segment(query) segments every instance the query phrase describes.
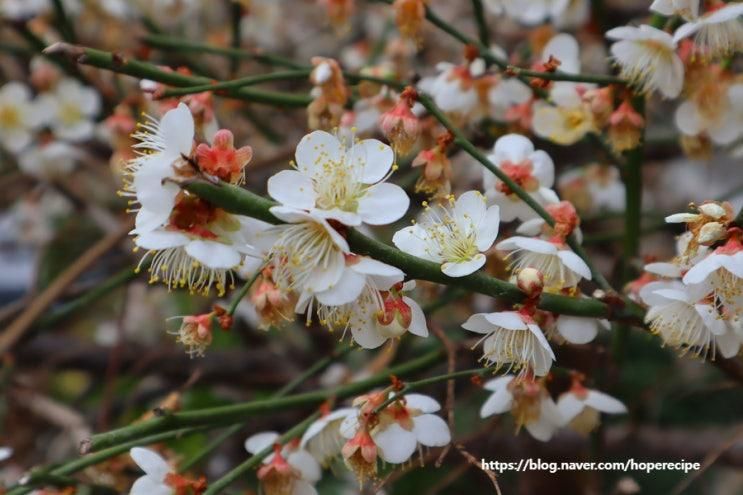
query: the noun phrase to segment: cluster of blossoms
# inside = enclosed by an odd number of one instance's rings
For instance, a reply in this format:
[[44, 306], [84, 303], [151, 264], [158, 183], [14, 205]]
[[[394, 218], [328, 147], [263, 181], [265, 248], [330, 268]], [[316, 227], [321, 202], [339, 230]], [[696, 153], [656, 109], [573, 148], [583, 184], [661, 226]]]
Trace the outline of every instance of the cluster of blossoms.
[[665, 218], [668, 223], [685, 223], [689, 230], [679, 238], [677, 256], [669, 262], [654, 262], [644, 266], [648, 276], [644, 276], [638, 288], [638, 296], [649, 308], [645, 319], [652, 330], [658, 334], [667, 345], [680, 349], [683, 353], [690, 352], [698, 356], [714, 358], [717, 353], [727, 358], [738, 354], [743, 340], [743, 229], [735, 223], [729, 203], [706, 202], [695, 207], [695, 212], [675, 214]]
[[[741, 119], [743, 115], [743, 89], [732, 69], [725, 61], [729, 56], [743, 49], [743, 25], [740, 18], [743, 14], [743, 3], [705, 2], [707, 10], [700, 14], [699, 0], [655, 0], [651, 6], [651, 10], [663, 15], [680, 17], [685, 21], [673, 34], [649, 25], [618, 27], [606, 33], [607, 38], [617, 41], [611, 46], [611, 53], [619, 67], [621, 75], [643, 90], [658, 91], [666, 98], [683, 97], [684, 101], [678, 106], [675, 117], [676, 124], [682, 135], [681, 143], [687, 153], [693, 157], [709, 156], [712, 143], [720, 145], [734, 145], [741, 136]], [[734, 149], [736, 156], [741, 151]]]
[[[232, 131], [218, 127], [211, 91], [165, 99], [166, 85], [142, 80], [140, 106], [156, 116], [136, 124], [130, 106], [121, 104], [100, 128], [112, 142], [115, 163], [123, 163], [121, 193], [136, 216], [131, 233], [151, 282], [201, 295], [225, 295], [240, 277], [251, 281], [249, 297], [263, 329], [282, 326], [300, 314], [309, 326], [316, 322], [365, 349], [376, 349], [409, 333], [425, 339], [429, 334], [425, 313], [413, 297], [417, 283], [400, 268], [370, 257], [353, 242], [364, 233], [373, 236], [377, 227], [395, 226], [410, 210], [408, 191], [390, 181], [401, 157], [421, 171], [413, 190], [427, 199], [412, 224], [395, 230], [388, 250], [436, 271], [436, 281], [479, 280], [492, 260], [523, 294], [523, 300], [509, 308], [487, 306], [461, 322], [487, 371], [507, 373], [484, 384], [491, 393], [479, 412], [482, 418], [510, 411], [517, 426], [544, 442], [565, 426], [585, 434], [597, 427], [600, 413], [621, 414], [628, 409], [616, 398], [584, 386], [584, 376], [572, 371], [570, 388], [557, 396], [548, 387], [556, 359], [555, 346], [589, 344], [610, 326], [607, 320], [553, 313], [539, 307], [544, 294], [580, 300], [582, 286], [596, 274], [575, 251], [582, 242], [579, 211], [622, 210], [626, 198], [618, 169], [591, 162], [557, 179], [554, 160], [525, 134], [568, 147], [591, 135], [605, 135], [615, 156], [634, 149], [642, 142], [646, 122], [637, 93], [656, 91], [666, 98], [685, 98], [675, 112], [685, 149], [699, 151], [707, 141], [729, 146], [743, 137], [743, 86], [727, 58], [743, 47], [742, 4], [711, 0], [701, 15], [698, 1], [656, 0], [650, 10], [687, 21], [672, 33], [649, 25], [617, 27], [606, 33], [623, 85], [551, 80], [550, 75], [579, 76], [586, 54], [575, 36], [553, 30], [582, 26], [589, 17], [589, 0], [544, 0], [529, 2], [486, 0], [489, 11], [529, 26], [550, 22], [510, 58], [500, 47], [466, 47], [461, 63], [439, 63], [434, 73], [405, 88], [384, 85], [386, 79], [407, 80], [406, 49], [396, 46], [355, 76], [369, 76], [352, 92], [342, 63], [329, 57], [312, 57], [307, 125], [311, 131], [298, 142], [290, 166], [267, 179], [272, 224], [232, 212], [191, 186], [234, 188], [243, 185], [254, 150], [249, 146], [236, 147]], [[707, 202], [666, 221], [687, 224], [688, 232], [680, 238], [678, 255], [670, 263], [648, 263], [643, 276], [631, 285], [634, 298], [648, 306], [645, 322], [666, 344], [703, 357], [735, 356], [743, 343], [743, 231], [728, 203]], [[300, 438], [285, 443], [277, 432], [257, 433], [244, 443], [251, 455], [271, 450], [257, 474], [266, 495], [311, 495], [326, 466], [340, 458], [362, 483], [377, 476], [380, 464], [404, 465], [425, 448], [448, 446], [452, 435], [435, 399], [393, 387], [358, 397], [350, 407], [324, 413]], [[17, 154], [26, 172], [69, 169], [77, 156], [68, 144], [92, 138], [101, 103], [98, 93], [44, 65], [35, 70], [37, 96], [18, 82], [0, 87], [0, 144]], [[152, 450], [134, 448], [130, 455], [145, 473], [132, 487], [131, 494], [203, 493], [206, 480], [185, 478]], [[501, 128], [479, 175], [460, 191], [465, 174], [454, 174], [449, 154], [456, 152], [453, 125], [466, 131], [494, 122]], [[191, 357], [202, 357], [213, 340], [212, 327], [231, 328], [232, 314], [216, 304], [209, 313], [183, 316], [176, 336]], [[396, 24], [404, 40], [421, 43], [427, 0], [392, 1]], [[355, 8], [352, 0], [322, 0], [332, 26], [343, 32]], [[497, 69], [487, 61], [494, 56], [512, 67]], [[111, 9], [131, 16], [125, 3]], [[430, 101], [444, 117], [424, 107]], [[21, 4], [6, 3], [20, 13]]]
[[[342, 460], [362, 483], [376, 477], [379, 464], [386, 463], [394, 465], [408, 463], [417, 451], [422, 454], [424, 448], [443, 447], [451, 443], [451, 434], [447, 423], [435, 413], [441, 409], [439, 402], [428, 396], [414, 393], [401, 395], [386, 391], [377, 391], [355, 398], [352, 406], [331, 411], [324, 404], [321, 417], [310, 425], [301, 437], [283, 442], [279, 433], [270, 431], [257, 433], [246, 439], [245, 448], [248, 453], [254, 455], [270, 451], [264, 458], [257, 474], [263, 492], [267, 495], [317, 495], [315, 484], [321, 480], [323, 468], [328, 468], [337, 460]], [[203, 477], [195, 480], [176, 473], [158, 453], [148, 449], [136, 447], [129, 452], [132, 458], [145, 474], [136, 481], [129, 492], [133, 495], [170, 495], [174, 493], [203, 493], [207, 483]]]
[[538, 378], [531, 374], [507, 375], [486, 382], [483, 387], [492, 393], [479, 410], [482, 418], [510, 412], [518, 430], [523, 426], [534, 439], [546, 442], [550, 440], [557, 430], [566, 427], [583, 434], [588, 434], [600, 424], [600, 413], [615, 414], [627, 413], [627, 408], [620, 401], [602, 392], [586, 388], [583, 384], [583, 377], [578, 373], [573, 373], [570, 388], [561, 394], [555, 402], [546, 387], [546, 378]]
[[244, 168], [253, 156], [250, 146], [235, 149], [231, 130], [220, 130], [215, 134], [211, 144], [206, 143], [194, 144], [195, 126], [191, 111], [182, 102], [174, 109], [167, 111], [160, 122], [152, 119], [140, 126], [134, 137], [139, 141], [134, 147], [138, 155], [128, 163], [122, 195], [129, 198], [136, 215], [134, 234], [136, 247], [147, 250], [139, 265], [149, 262], [150, 282], [163, 281], [169, 288], [186, 287], [189, 291], [207, 293], [213, 287], [222, 295], [233, 283], [232, 271], [242, 266], [245, 257], [255, 252], [249, 241], [252, 233], [258, 227], [254, 219], [229, 213], [182, 189], [180, 184], [200, 174], [230, 183], [240, 183], [244, 177]]
[[50, 178], [70, 172], [81, 155], [74, 145], [92, 138], [95, 131], [94, 118], [101, 112], [101, 97], [95, 89], [84, 85], [75, 79], [63, 76], [53, 65], [41, 59], [35, 59], [31, 65], [35, 95], [30, 87], [19, 81], [8, 82], [0, 88], [0, 145], [18, 156], [19, 166], [23, 172], [41, 178]]

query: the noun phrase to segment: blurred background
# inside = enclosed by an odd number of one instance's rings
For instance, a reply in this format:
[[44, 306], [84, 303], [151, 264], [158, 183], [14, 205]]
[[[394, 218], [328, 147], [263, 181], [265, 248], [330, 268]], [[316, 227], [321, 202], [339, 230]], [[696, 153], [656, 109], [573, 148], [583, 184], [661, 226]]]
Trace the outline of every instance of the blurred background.
[[[419, 47], [400, 39], [388, 4], [357, 1], [356, 12], [341, 29], [332, 27], [327, 6], [311, 0], [132, 0], [0, 0], [0, 109], [4, 98], [54, 99], [72, 104], [87, 124], [73, 130], [63, 124], [35, 126], [29, 136], [0, 136], [0, 360], [0, 446], [12, 447], [12, 456], [0, 462], [0, 483], [13, 484], [32, 466], [66, 461], [78, 455], [79, 442], [94, 433], [135, 422], [154, 407], [190, 409], [267, 397], [335, 349], [340, 336], [300, 321], [280, 329], [264, 329], [248, 298], [241, 303], [232, 331], [217, 333], [205, 357], [190, 359], [173, 335], [180, 324], [169, 317], [207, 312], [215, 300], [147, 284], [147, 276], [133, 272], [139, 258], [126, 234], [132, 226], [125, 199], [117, 196], [124, 162], [131, 157], [131, 133], [142, 112], [159, 115], [158, 105], [140, 80], [41, 56], [40, 50], [57, 40], [65, 40], [220, 80], [267, 72], [266, 65], [253, 57], [234, 58], [174, 47], [184, 40], [278, 55], [305, 65], [316, 55], [336, 58], [350, 72], [385, 64], [402, 65], [411, 79], [432, 75], [437, 62], [462, 60], [462, 46], [427, 24]], [[515, 430], [509, 417], [481, 420], [477, 413], [487, 393], [463, 381], [456, 387], [456, 440], [477, 458], [506, 461], [528, 457], [546, 460], [692, 460], [706, 463], [702, 472], [638, 472], [505, 473], [497, 478], [504, 494], [662, 493], [743, 494], [743, 395], [740, 384], [710, 364], [677, 356], [653, 336], [639, 330], [631, 333], [626, 360], [620, 368], [608, 358], [609, 331], [592, 344], [560, 346], [557, 362], [583, 372], [629, 406], [629, 415], [605, 419], [598, 431], [586, 436], [565, 430], [545, 444]], [[682, 144], [672, 120], [673, 105], [653, 99], [648, 109], [648, 135], [644, 179], [641, 253], [647, 260], [672, 258], [679, 229], [663, 224], [664, 216], [706, 199], [729, 200], [737, 212], [743, 205], [742, 161], [718, 150], [699, 153]], [[580, 209], [586, 248], [605, 274], [617, 278], [621, 263], [623, 191], [618, 172], [599, 160], [591, 145], [563, 147], [535, 139], [554, 159], [558, 172], [558, 192]], [[251, 145], [255, 155], [247, 170], [247, 188], [264, 195], [267, 177], [286, 166], [307, 126], [305, 109], [284, 109], [216, 97], [202, 103], [202, 117], [234, 132], [236, 146]], [[381, 490], [388, 494], [485, 493], [493, 489], [490, 479], [453, 451], [437, 469], [435, 450], [392, 474]], [[376, 351], [354, 350], [302, 385], [300, 391], [328, 387], [367, 375], [426, 352], [435, 339], [404, 339], [397, 345]], [[584, 25], [566, 27], [580, 42], [584, 71], [598, 74], [608, 70], [604, 30], [647, 15], [647, 0], [606, 0]], [[262, 430], [286, 431], [307, 414], [306, 409], [254, 417], [193, 469], [214, 479], [245, 459], [244, 437]], [[471, 312], [498, 308], [495, 300], [464, 294], [433, 316], [431, 325], [441, 329], [457, 344], [457, 368], [477, 367], [476, 357], [459, 326]], [[106, 484], [125, 494], [138, 472], [125, 455], [79, 473], [79, 494]], [[555, 25], [529, 29], [507, 18], [487, 15], [494, 41], [510, 53], [527, 48], [537, 29], [561, 30]], [[430, 8], [463, 32], [477, 36], [470, 2], [429, 1]], [[462, 152], [452, 153], [452, 191], [481, 187], [480, 165]], [[192, 435], [160, 446], [175, 458], [187, 458], [203, 449], [219, 432]], [[358, 493], [358, 484], [341, 464], [317, 486], [320, 493]], [[475, 143], [487, 150], [509, 126], [487, 120], [471, 130]], [[412, 188], [421, 172], [407, 163], [392, 180], [408, 187], [417, 205], [424, 198]], [[363, 118], [377, 120], [361, 100], [344, 118], [363, 131]], [[302, 81], [270, 83], [271, 89], [307, 93], [311, 84]], [[418, 298], [423, 306], [439, 297], [442, 289], [421, 283]], [[255, 480], [246, 477], [231, 493], [255, 493]], [[549, 386], [555, 394], [567, 387], [566, 378], [557, 375]], [[444, 384], [425, 390], [444, 402]], [[5, 89], [13, 81], [24, 85], [23, 95]], [[388, 242], [395, 226], [375, 233]], [[503, 265], [494, 259], [490, 271], [503, 275]]]

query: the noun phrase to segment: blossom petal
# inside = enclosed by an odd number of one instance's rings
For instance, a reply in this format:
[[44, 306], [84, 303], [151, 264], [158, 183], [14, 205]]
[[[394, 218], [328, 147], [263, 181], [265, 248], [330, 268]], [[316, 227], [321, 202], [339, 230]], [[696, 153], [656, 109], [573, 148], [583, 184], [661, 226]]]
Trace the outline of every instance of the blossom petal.
[[498, 139], [495, 144], [493, 151], [497, 162], [506, 161], [514, 163], [520, 163], [530, 155], [534, 151], [534, 147], [531, 141], [522, 135], [518, 134], [508, 134]]
[[345, 268], [339, 280], [328, 289], [316, 294], [317, 300], [321, 303], [330, 306], [338, 306], [352, 302], [359, 297], [366, 284], [366, 276], [358, 273], [348, 268]]
[[514, 311], [504, 311], [502, 312], [497, 312], [485, 314], [487, 321], [494, 325], [510, 330], [522, 330], [527, 329], [527, 325], [519, 314]]
[[487, 208], [483, 219], [477, 227], [476, 245], [478, 249], [483, 252], [488, 250], [493, 244], [499, 232], [500, 216], [500, 209], [496, 204]]
[[396, 247], [402, 251], [415, 256], [437, 262], [441, 261], [440, 256], [434, 256], [427, 247], [427, 236], [425, 230], [416, 224], [402, 229], [396, 232], [393, 236], [392, 242]]
[[361, 181], [366, 184], [375, 184], [383, 180], [390, 170], [394, 161], [394, 153], [391, 147], [381, 141], [374, 139], [365, 139], [353, 145], [350, 158], [354, 167], [359, 167], [362, 172]]
[[602, 392], [594, 390], [589, 390], [585, 400], [585, 404], [601, 412], [612, 414], [619, 414], [627, 412], [627, 407], [620, 401]]
[[496, 249], [504, 251], [510, 251], [518, 249], [523, 249], [534, 252], [544, 254], [556, 254], [558, 250], [554, 244], [544, 240], [518, 236], [515, 236], [504, 240], [496, 244]]
[[490, 323], [486, 317], [486, 313], [480, 313], [478, 314], [474, 314], [469, 317], [468, 320], [461, 325], [464, 329], [478, 333], [483, 334], [487, 334], [493, 332], [495, 329], [492, 323]]
[[129, 491], [129, 495], [173, 495], [173, 489], [162, 482], [156, 480], [149, 476], [142, 476], [136, 480]]
[[351, 326], [351, 333], [355, 342], [365, 349], [373, 349], [377, 348], [386, 342], [387, 338], [381, 335], [373, 321], [369, 321], [364, 324]]
[[421, 394], [411, 394], [413, 393], [404, 395], [407, 406], [418, 410], [424, 413], [431, 413], [439, 411], [441, 408], [440, 404], [434, 399], [428, 396]]
[[280, 435], [276, 432], [270, 431], [256, 433], [247, 438], [244, 443], [244, 447], [247, 452], [251, 454], [255, 454], [274, 444]]
[[304, 136], [297, 146], [295, 154], [295, 160], [299, 171], [308, 175], [313, 176], [316, 170], [320, 168], [328, 161], [338, 162], [342, 159], [343, 153], [343, 148], [341, 142], [334, 136], [327, 132], [318, 130]]
[[130, 450], [130, 455], [134, 462], [148, 475], [146, 476], [156, 481], [163, 481], [169, 472], [170, 473], [171, 469], [167, 462], [158, 454], [154, 451], [150, 449], [138, 447], [135, 447]]
[[592, 341], [598, 333], [597, 322], [594, 318], [579, 317], [566, 315], [560, 315], [557, 319], [556, 325], [559, 332], [567, 341], [573, 344], [584, 344]]
[[565, 266], [574, 272], [578, 274], [587, 280], [592, 280], [592, 275], [590, 269], [582, 259], [575, 253], [569, 250], [560, 250], [557, 254]]
[[316, 196], [312, 179], [306, 175], [294, 170], [282, 170], [268, 179], [267, 186], [268, 194], [275, 200], [283, 205], [294, 208], [308, 210], [315, 206]]
[[397, 423], [392, 423], [389, 427], [385, 428], [374, 436], [374, 440], [379, 448], [379, 454], [382, 459], [392, 464], [400, 464], [408, 460], [415, 451], [417, 444], [416, 435], [412, 432], [404, 429]]
[[441, 271], [446, 275], [450, 277], [462, 277], [473, 273], [481, 268], [486, 263], [486, 257], [482, 254], [478, 252], [471, 260], [460, 262], [446, 262], [441, 265]]
[[411, 311], [411, 322], [408, 330], [411, 334], [423, 337], [428, 337], [429, 333], [427, 326], [425, 315], [421, 308], [416, 301], [406, 296], [403, 296], [403, 302], [407, 304]]
[[190, 242], [190, 238], [186, 235], [181, 233], [162, 230], [155, 230], [139, 235], [135, 240], [136, 245], [144, 249], [159, 250], [183, 246]]
[[564, 422], [563, 424], [566, 424], [573, 420], [576, 416], [582, 412], [585, 407], [584, 401], [577, 398], [575, 394], [571, 392], [566, 392], [559, 397], [557, 403], [557, 407], [561, 415]]
[[218, 242], [202, 240], [195, 240], [186, 245], [185, 249], [188, 254], [205, 266], [212, 269], [230, 269], [235, 267], [240, 264], [241, 256], [239, 252], [233, 247]]
[[510, 410], [513, 402], [513, 396], [505, 386], [493, 392], [482, 405], [479, 414], [482, 419], [495, 414], [501, 414]]
[[483, 388], [487, 390], [496, 391], [506, 388], [509, 383], [514, 379], [514, 375], [505, 375], [489, 380], [483, 384]]
[[407, 211], [410, 203], [410, 199], [402, 188], [394, 184], [388, 183], [380, 183], [370, 188], [363, 197], [359, 199], [357, 212], [362, 219], [364, 223], [371, 225], [386, 225], [396, 221], [403, 217]]
[[413, 418], [413, 431], [417, 439], [419, 444], [429, 447], [441, 447], [451, 443], [451, 434], [448, 425], [441, 417], [431, 414], [424, 414]]
[[287, 457], [287, 462], [296, 469], [300, 471], [303, 480], [314, 483], [320, 480], [322, 476], [321, 467], [320, 465], [310, 453], [305, 450], [297, 450], [290, 453]]
[[190, 155], [193, 144], [194, 134], [194, 122], [192, 114], [188, 106], [183, 103], [179, 103], [177, 107], [165, 113], [159, 125], [159, 130], [165, 144], [168, 158], [173, 159], [179, 158], [181, 154]]

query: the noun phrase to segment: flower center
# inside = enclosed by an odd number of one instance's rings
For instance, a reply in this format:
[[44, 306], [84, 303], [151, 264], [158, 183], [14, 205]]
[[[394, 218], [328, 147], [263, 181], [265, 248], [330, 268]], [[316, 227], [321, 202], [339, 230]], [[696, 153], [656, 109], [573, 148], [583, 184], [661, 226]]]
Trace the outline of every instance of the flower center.
[[9, 129], [20, 127], [21, 121], [20, 113], [16, 107], [8, 105], [10, 106], [6, 106], [0, 107], [0, 126]]
[[60, 121], [64, 124], [70, 125], [76, 123], [81, 120], [83, 115], [78, 106], [70, 103], [63, 103], [60, 108], [59, 115]]
[[[539, 187], [539, 181], [533, 175], [533, 165], [528, 159], [518, 163], [514, 163], [507, 161], [501, 164], [499, 168], [514, 182], [523, 189], [530, 192], [536, 191]], [[500, 182], [496, 187], [501, 193], [508, 195], [514, 194], [507, 184]]]
[[336, 209], [348, 212], [357, 212], [359, 201], [369, 187], [360, 181], [360, 170], [352, 164], [348, 164], [343, 158], [337, 161], [326, 159], [313, 178], [314, 188], [317, 195], [316, 205], [320, 208], [326, 210]]

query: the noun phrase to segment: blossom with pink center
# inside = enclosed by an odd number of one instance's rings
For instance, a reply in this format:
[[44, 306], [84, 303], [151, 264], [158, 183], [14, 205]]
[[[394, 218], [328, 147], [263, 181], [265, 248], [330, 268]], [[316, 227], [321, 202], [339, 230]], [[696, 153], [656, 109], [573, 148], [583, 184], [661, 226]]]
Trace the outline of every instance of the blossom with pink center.
[[217, 177], [222, 180], [235, 184], [244, 183], [245, 175], [244, 169], [254, 155], [251, 146], [244, 146], [238, 149], [234, 148], [234, 137], [231, 131], [222, 128], [213, 137], [211, 146], [205, 143], [199, 144], [195, 150], [195, 154], [199, 168], [206, 173]]
[[265, 449], [272, 447], [274, 452], [263, 459], [263, 465], [259, 468], [257, 476], [266, 495], [313, 495], [318, 493], [313, 485], [320, 480], [322, 474], [320, 465], [316, 459], [301, 446], [298, 439], [290, 442], [283, 446], [278, 443], [279, 439], [279, 433], [269, 431], [254, 434], [245, 440], [245, 448], [249, 454], [257, 454]]
[[[554, 163], [547, 153], [541, 150], [535, 150], [533, 145], [529, 139], [517, 134], [509, 134], [498, 139], [494, 146], [492, 155], [487, 156], [489, 160], [519, 186], [523, 189], [536, 201], [541, 204], [558, 201], [555, 193], [550, 189], [554, 182]], [[518, 219], [523, 221], [533, 217], [537, 214], [525, 203], [503, 182], [489, 170], [483, 168], [483, 186], [488, 203], [493, 203], [499, 206], [501, 221], [508, 222]]]
[[427, 447], [442, 447], [451, 442], [451, 435], [447, 423], [434, 413], [440, 410], [440, 404], [432, 398], [421, 394], [407, 394], [398, 397], [393, 393], [389, 394], [396, 399], [377, 413], [375, 409], [385, 401], [387, 395], [380, 392], [357, 398], [354, 402], [358, 413], [346, 416], [340, 427], [341, 434], [348, 440], [341, 451], [347, 464], [361, 478], [358, 468], [363, 468], [362, 474], [367, 475], [376, 472], [377, 458], [392, 464], [401, 464], [409, 460], [418, 448]]

